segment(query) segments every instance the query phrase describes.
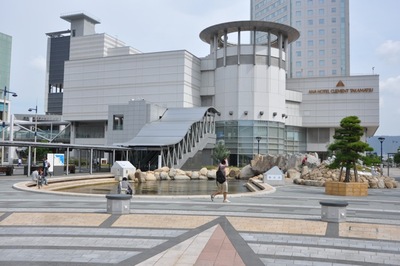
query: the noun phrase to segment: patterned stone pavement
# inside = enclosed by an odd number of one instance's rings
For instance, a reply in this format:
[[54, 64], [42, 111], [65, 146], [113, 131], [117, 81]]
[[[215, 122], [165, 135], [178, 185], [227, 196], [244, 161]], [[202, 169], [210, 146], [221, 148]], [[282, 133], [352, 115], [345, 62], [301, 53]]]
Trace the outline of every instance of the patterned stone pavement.
[[[27, 192], [13, 189], [11, 185], [28, 179], [21, 176], [0, 176], [0, 265], [180, 265], [400, 265], [400, 189], [384, 190], [369, 190], [368, 197], [337, 197], [325, 195], [323, 188], [301, 186], [290, 184], [277, 188], [276, 193], [230, 198], [231, 203], [225, 204], [219, 197], [212, 203], [208, 195], [194, 198], [154, 197], [134, 196], [131, 201], [130, 214], [114, 215], [106, 213], [106, 197], [69, 196]], [[334, 223], [321, 221], [319, 200], [337, 199], [349, 201], [346, 222]]]

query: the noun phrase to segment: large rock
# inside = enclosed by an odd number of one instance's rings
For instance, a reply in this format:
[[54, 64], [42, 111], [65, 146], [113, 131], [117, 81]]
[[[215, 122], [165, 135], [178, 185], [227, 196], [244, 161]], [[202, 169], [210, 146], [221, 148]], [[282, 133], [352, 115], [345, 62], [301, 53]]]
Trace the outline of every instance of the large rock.
[[193, 171], [192, 173], [191, 171], [191, 176], [189, 177], [193, 180], [197, 180], [200, 179], [200, 175], [198, 171]]
[[201, 168], [199, 172], [200, 172], [200, 175], [207, 176], [208, 170], [208, 169], [204, 167], [202, 168]]
[[296, 179], [301, 177], [301, 173], [300, 172], [293, 168], [292, 168], [288, 170], [287, 171], [287, 177], [292, 179]]
[[170, 180], [171, 179], [168, 173], [169, 172], [161, 172], [160, 175], [160, 179], [163, 180]]
[[186, 175], [175, 175], [174, 178], [174, 180], [191, 180], [189, 179], [191, 178]]
[[257, 175], [256, 173], [255, 175], [255, 173], [250, 165], [247, 165], [241, 169], [240, 174], [240, 179], [248, 179]]
[[155, 175], [153, 174], [155, 173], [148, 172], [146, 175], [146, 181], [156, 181], [157, 179]]

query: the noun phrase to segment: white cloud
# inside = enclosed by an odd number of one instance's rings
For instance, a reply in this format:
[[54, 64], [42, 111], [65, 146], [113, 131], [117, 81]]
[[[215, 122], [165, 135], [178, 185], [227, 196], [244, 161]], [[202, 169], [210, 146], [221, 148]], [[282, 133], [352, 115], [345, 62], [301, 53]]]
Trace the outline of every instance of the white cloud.
[[46, 67], [46, 58], [43, 56], [38, 56], [30, 60], [29, 65], [41, 71], [45, 71]]
[[400, 64], [400, 41], [386, 40], [385, 42], [380, 45], [377, 49], [377, 52], [379, 56], [383, 57], [383, 59], [387, 60], [388, 63]]
[[387, 79], [380, 82], [380, 89], [384, 92], [386, 92], [396, 94], [400, 94], [400, 75], [396, 76], [398, 77], [391, 77]]

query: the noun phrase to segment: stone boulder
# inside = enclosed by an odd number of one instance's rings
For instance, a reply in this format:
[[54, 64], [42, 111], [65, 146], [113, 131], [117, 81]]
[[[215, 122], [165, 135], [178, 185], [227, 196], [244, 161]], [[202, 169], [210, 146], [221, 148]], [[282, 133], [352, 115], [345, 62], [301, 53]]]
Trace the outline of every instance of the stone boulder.
[[255, 173], [250, 165], [247, 165], [241, 169], [240, 172], [240, 179], [245, 179], [245, 180], [255, 176], [258, 174], [255, 174]]
[[157, 179], [154, 173], [150, 172], [149, 171], [146, 175], [145, 179], [147, 180], [145, 181], [156, 181]]
[[195, 171], [191, 172], [190, 178], [193, 180], [196, 180], [200, 179], [200, 175], [198, 171]]
[[168, 173], [170, 171], [166, 172], [161, 172], [160, 175], [160, 180], [170, 180], [171, 179]]
[[288, 169], [286, 173], [287, 173], [287, 178], [296, 179], [301, 177], [301, 173], [295, 169], [293, 168], [289, 169]]

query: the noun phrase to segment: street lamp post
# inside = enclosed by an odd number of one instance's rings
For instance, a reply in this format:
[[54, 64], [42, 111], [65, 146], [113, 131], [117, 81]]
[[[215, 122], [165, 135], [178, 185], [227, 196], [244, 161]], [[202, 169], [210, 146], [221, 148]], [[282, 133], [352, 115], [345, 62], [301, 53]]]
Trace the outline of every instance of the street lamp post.
[[[38, 109], [37, 108], [37, 104], [35, 108], [29, 108], [28, 111], [30, 112], [34, 110], [35, 112], [35, 126], [34, 137], [34, 141], [36, 144], [37, 140], [37, 113]], [[36, 165], [36, 145], [34, 148], [34, 165]]]
[[259, 145], [261, 139], [263, 139], [259, 136], [257, 136], [256, 139], [258, 143], [258, 147], [257, 152], [258, 150], [257, 154], [261, 154], [259, 152]]
[[[17, 97], [18, 95], [14, 92], [8, 91], [6, 86], [5, 85], [3, 92], [3, 108], [2, 125], [2, 140], [4, 143], [5, 135], [5, 130], [6, 112], [6, 99], [7, 93], [10, 93], [13, 97]], [[5, 164], [4, 163], [4, 151], [5, 147], [3, 146], [2, 145], [1, 160], [1, 165]]]
[[384, 137], [379, 137], [378, 140], [380, 141], [381, 147], [381, 164], [383, 161], [383, 143], [385, 139]]

